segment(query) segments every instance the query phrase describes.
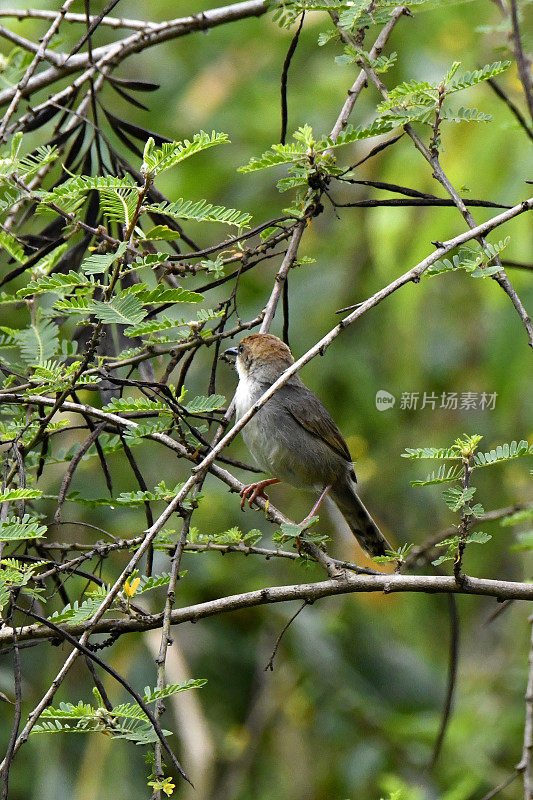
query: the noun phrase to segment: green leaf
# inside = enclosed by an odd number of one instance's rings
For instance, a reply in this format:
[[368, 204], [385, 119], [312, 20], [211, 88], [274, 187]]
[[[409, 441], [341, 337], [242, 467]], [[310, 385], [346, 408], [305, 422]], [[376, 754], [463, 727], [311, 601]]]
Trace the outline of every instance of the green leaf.
[[510, 550], [514, 552], [520, 551], [529, 550], [533, 549], [533, 530], [529, 530], [531, 531], [524, 532], [517, 535], [517, 541], [515, 544], [511, 545]]
[[438, 566], [443, 563], [447, 561], [452, 561], [455, 557], [453, 553], [447, 553], [445, 554], [440, 556], [436, 559], [431, 562], [433, 566]]
[[181, 237], [178, 231], [172, 229], [165, 225], [157, 225], [146, 232], [142, 232], [142, 236], [139, 234], [139, 238], [144, 241], [173, 241]]
[[503, 527], [507, 527], [526, 522], [533, 520], [533, 506], [526, 508], [522, 509], [513, 513], [501, 520], [500, 525]]
[[326, 137], [317, 144], [317, 150], [330, 149], [354, 142], [368, 139], [391, 131], [396, 125], [393, 120], [386, 118], [378, 118], [367, 126], [359, 126], [355, 128], [349, 124], [344, 130], [340, 132], [336, 140]]
[[36, 520], [31, 518], [28, 514], [25, 514], [21, 520], [15, 516], [0, 521], [0, 542], [8, 542], [41, 538], [45, 535], [47, 529], [46, 526], [41, 526]]
[[71, 270], [68, 274], [55, 273], [49, 276], [44, 276], [32, 281], [25, 287], [17, 291], [17, 295], [22, 298], [30, 296], [36, 296], [48, 292], [52, 292], [61, 295], [71, 292], [75, 288], [83, 286], [87, 286], [92, 289], [95, 287], [88, 280], [78, 273]]
[[475, 108], [468, 108], [460, 107], [456, 112], [451, 109], [441, 109], [441, 119], [458, 123], [463, 122], [491, 122], [493, 118], [490, 114], [486, 114], [479, 111]]
[[11, 141], [11, 160], [14, 161], [16, 160], [20, 149], [22, 144], [23, 133], [20, 131], [14, 134]]
[[28, 587], [28, 583], [37, 569], [47, 562], [45, 561], [38, 561], [30, 564], [26, 564], [14, 558], [6, 558], [1, 560], [0, 579], [0, 610], [2, 610], [9, 600], [11, 596], [11, 590], [14, 588], [21, 590], [34, 599], [39, 599], [41, 603], [46, 601], [41, 595], [42, 590]]
[[434, 471], [427, 476], [425, 480], [418, 480], [410, 481], [410, 485], [414, 487], [433, 485], [451, 482], [454, 482], [462, 478], [464, 474], [464, 470], [462, 466], [453, 466], [448, 468], [448, 470], [444, 464], [436, 471]]
[[86, 297], [80, 297], [76, 296], [68, 299], [57, 300], [54, 304], [54, 309], [61, 312], [62, 314], [71, 315], [78, 315], [89, 316], [92, 311], [93, 306], [93, 302]]
[[0, 249], [6, 250], [14, 259], [20, 263], [24, 262], [26, 257], [23, 248], [15, 238], [6, 231], [0, 230]]
[[490, 534], [480, 531], [474, 531], [468, 535], [467, 539], [467, 543], [472, 543], [485, 544], [493, 538]]
[[447, 87], [448, 92], [452, 93], [469, 88], [481, 82], [495, 77], [500, 74], [511, 66], [511, 61], [498, 61], [491, 64], [486, 65], [480, 69], [472, 72], [467, 72], [454, 82]]
[[123, 177], [108, 176], [104, 177], [100, 176], [77, 176], [70, 178], [49, 192], [43, 191], [34, 191], [34, 195], [43, 203], [53, 202], [63, 206], [63, 204], [68, 198], [83, 199], [86, 193], [92, 190], [97, 190], [99, 191], [136, 188], [136, 184], [131, 176], [127, 175]]
[[[98, 589], [91, 593], [91, 597], [89, 597], [80, 604], [76, 599], [73, 604], [68, 603], [62, 611], [55, 611], [49, 619], [57, 625], [61, 625], [66, 622], [70, 624], [75, 624], [90, 619], [95, 612], [100, 606], [107, 595], [107, 590], [105, 586], [99, 586]], [[50, 714], [50, 716], [58, 716], [55, 714]]]
[[80, 267], [81, 272], [88, 274], [92, 274], [105, 273], [111, 267], [114, 262], [123, 256], [127, 248], [127, 243], [123, 242], [119, 246], [116, 251], [112, 253], [98, 254], [94, 253], [84, 259]]
[[358, 50], [349, 45], [344, 47], [344, 54], [335, 58], [336, 63], [343, 65], [349, 65], [355, 63], [361, 62], [362, 60], [366, 61], [377, 74], [381, 74], [387, 72], [395, 63], [397, 59], [397, 52], [391, 53], [389, 57], [385, 56], [379, 56], [378, 58], [372, 59], [369, 52], [362, 50]]
[[[124, 331], [125, 336], [133, 337], [149, 335], [157, 332], [171, 330], [181, 326], [190, 324], [180, 319], [172, 319], [164, 315], [155, 319], [151, 319], [129, 328]], [[184, 332], [183, 339], [187, 336], [189, 332]], [[197, 326], [196, 319], [193, 324]]]
[[80, 603], [75, 600], [73, 604], [69, 604], [60, 612], [56, 612], [49, 617], [50, 621], [56, 624], [62, 624], [66, 623], [73, 624], [77, 624], [90, 619], [97, 610], [105, 597], [105, 593], [101, 596], [89, 598]]
[[443, 498], [450, 509], [455, 512], [460, 511], [473, 497], [476, 491], [476, 487], [472, 487], [460, 490], [455, 488], [446, 489], [443, 493]]
[[54, 162], [57, 158], [58, 151], [56, 146], [42, 145], [37, 147], [33, 153], [27, 154], [19, 160], [18, 165], [24, 180], [30, 177], [40, 169], [46, 165]]
[[367, 8], [369, 4], [366, 0], [353, 0], [349, 7], [344, 9], [339, 16], [339, 23], [341, 27], [350, 29], [354, 28]]
[[213, 131], [209, 134], [201, 130], [200, 133], [195, 134], [191, 142], [186, 139], [182, 142], [163, 143], [161, 148], [155, 148], [152, 137], [146, 143], [141, 171], [145, 175], [157, 175], [176, 165], [190, 156], [216, 145], [230, 143], [227, 134]]
[[460, 459], [460, 456], [454, 447], [446, 448], [419, 448], [413, 449], [407, 447], [400, 457], [411, 459], [443, 459], [447, 460], [454, 459]]
[[224, 407], [226, 400], [225, 396], [215, 394], [207, 397], [203, 396], [198, 396], [184, 405], [184, 408], [187, 413], [208, 413]]
[[[169, 584], [171, 575], [168, 573], [161, 573], [163, 574], [148, 577], [143, 575], [141, 578], [141, 582], [135, 593], [136, 595], [142, 593], [156, 589]], [[186, 573], [182, 572], [179, 576], [181, 578]]]
[[35, 499], [41, 497], [43, 493], [41, 490], [22, 488], [17, 488], [15, 489], [5, 489], [0, 492], [0, 503], [17, 500], [26, 499]]
[[298, 524], [292, 523], [281, 523], [280, 528], [284, 537], [293, 538], [301, 537], [302, 532], [313, 526], [318, 522], [319, 518], [317, 515], [310, 518], [310, 519], [303, 523]]
[[100, 206], [102, 211], [109, 220], [129, 228], [137, 208], [139, 197], [139, 190], [137, 186], [133, 188], [100, 189]]
[[479, 518], [485, 513], [484, 508], [481, 504], [477, 503], [472, 506], [465, 508], [463, 514], [470, 515]]
[[50, 321], [41, 321], [31, 325], [27, 329], [16, 332], [16, 341], [20, 348], [22, 357], [27, 365], [42, 364], [57, 354], [58, 346], [58, 329], [56, 325]]
[[100, 321], [110, 324], [114, 324], [132, 325], [137, 324], [143, 320], [147, 312], [143, 309], [143, 305], [142, 301], [132, 294], [126, 295], [118, 295], [112, 298], [109, 302], [93, 301], [90, 305], [90, 309]]
[[69, 719], [73, 720], [78, 719], [82, 719], [88, 717], [94, 717], [96, 713], [96, 709], [89, 704], [79, 701], [77, 705], [70, 703], [61, 702], [58, 707], [49, 706], [42, 711], [41, 718]]
[[247, 173], [272, 167], [287, 163], [293, 163], [297, 160], [305, 156], [305, 149], [299, 146], [293, 144], [285, 146], [285, 150], [280, 151], [278, 147], [273, 146], [271, 151], [267, 151], [257, 158], [252, 157], [248, 163], [238, 168], [238, 172], [243, 173]]
[[500, 271], [501, 267], [497, 264], [490, 263], [503, 251], [510, 241], [510, 237], [506, 237], [505, 239], [494, 244], [486, 243], [483, 248], [479, 247], [475, 248], [466, 247], [460, 248], [456, 254], [451, 259], [445, 259], [439, 260], [429, 267], [424, 274], [429, 277], [461, 269], [465, 270], [471, 277], [489, 277]]
[[74, 375], [80, 364], [79, 360], [75, 360], [66, 366], [64, 364], [54, 361], [47, 361], [41, 366], [36, 366], [30, 378], [31, 383], [36, 384], [39, 392], [43, 386], [47, 386], [47, 391], [60, 391], [69, 386]]
[[106, 412], [110, 412], [120, 414], [137, 412], [158, 414], [162, 411], [169, 411], [167, 406], [160, 401], [155, 401], [145, 397], [136, 398], [132, 397], [124, 397], [120, 398], [115, 398], [102, 409]]
[[262, 536], [261, 532], [257, 529], [252, 529], [244, 534], [237, 525], [225, 531], [218, 533], [200, 533], [197, 528], [191, 527], [188, 538], [188, 542], [193, 544], [196, 543], [205, 544], [214, 543], [218, 545], [235, 545], [244, 544], [248, 546], [254, 545]]
[[479, 452], [474, 457], [474, 466], [477, 468], [503, 463], [527, 455], [533, 455], [533, 443], [531, 446], [525, 439], [518, 442], [513, 441], [509, 444], [505, 443], [488, 452], [483, 453]]
[[397, 561], [401, 563], [404, 561], [406, 556], [414, 546], [411, 542], [410, 544], [404, 544], [396, 550], [386, 550], [384, 556], [375, 556], [371, 559], [377, 563], [389, 563], [392, 561]]
[[174, 287], [170, 288], [160, 284], [153, 289], [148, 289], [145, 284], [138, 284], [132, 288], [144, 305], [162, 303], [200, 303], [203, 299], [203, 295], [193, 291], [187, 290], [181, 287]]
[[151, 688], [147, 686], [144, 689], [144, 695], [143, 700], [147, 703], [153, 703], [161, 699], [189, 690], [189, 689], [200, 688], [207, 684], [207, 679], [191, 679], [183, 683], [177, 684], [168, 684], [164, 689]]
[[212, 205], [203, 199], [195, 202], [181, 198], [174, 202], [154, 204], [143, 207], [143, 211], [149, 211], [168, 216], [178, 220], [192, 220], [200, 222], [218, 222], [239, 227], [248, 227], [252, 215], [232, 208]]

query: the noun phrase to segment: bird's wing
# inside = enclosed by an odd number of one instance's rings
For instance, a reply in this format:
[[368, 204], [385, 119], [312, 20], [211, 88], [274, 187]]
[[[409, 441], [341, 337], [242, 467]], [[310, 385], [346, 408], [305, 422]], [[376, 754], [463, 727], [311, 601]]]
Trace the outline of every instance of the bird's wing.
[[327, 410], [313, 392], [303, 385], [299, 386], [287, 385], [281, 389], [286, 409], [296, 422], [313, 436], [322, 440], [337, 454], [348, 462], [352, 461], [351, 456], [346, 443], [336, 424]]

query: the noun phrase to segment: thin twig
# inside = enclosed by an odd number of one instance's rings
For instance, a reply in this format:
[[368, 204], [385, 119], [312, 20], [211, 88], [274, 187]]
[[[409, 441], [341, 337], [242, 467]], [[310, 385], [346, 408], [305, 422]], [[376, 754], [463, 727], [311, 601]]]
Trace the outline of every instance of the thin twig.
[[56, 524], [60, 522], [61, 512], [67, 493], [75, 471], [81, 462], [84, 456], [103, 431], [104, 423], [101, 423], [93, 430], [87, 438], [80, 446], [73, 457], [65, 474], [60, 488], [57, 507], [54, 516], [54, 521]]
[[[9, 8], [0, 10], [0, 17], [13, 17], [19, 20], [29, 18], [54, 20], [57, 14], [55, 11], [39, 9], [17, 9]], [[122, 27], [134, 30], [144, 30], [153, 26], [153, 22], [123, 18], [104, 17], [99, 24], [117, 29]], [[86, 15], [84, 14], [69, 12], [64, 15], [65, 21], [71, 23], [77, 23], [86, 24]], [[92, 22], [98, 17], [92, 15], [89, 20]]]
[[4, 768], [1, 775], [2, 779], [2, 785], [1, 800], [7, 800], [9, 789], [9, 775], [10, 769], [15, 752], [15, 745], [17, 738], [21, 717], [22, 700], [21, 677], [21, 667], [18, 638], [15, 624], [13, 620], [14, 610], [14, 605], [12, 604], [11, 616], [13, 635], [13, 662], [14, 676], [15, 698], [15, 707], [13, 723], [10, 737], [4, 761]]
[[515, 770], [512, 775], [511, 775], [505, 780], [493, 789], [491, 790], [480, 799], [482, 800], [491, 800], [504, 789], [512, 783], [517, 778], [520, 773], [518, 770]]
[[[156, 686], [158, 690], [163, 690], [166, 685], [165, 669], [168, 647], [172, 642], [170, 630], [171, 624], [171, 615], [174, 604], [176, 585], [179, 578], [179, 572], [182, 558], [190, 527], [191, 512], [184, 519], [178, 542], [172, 558], [171, 565], [170, 578], [166, 594], [161, 631], [161, 638], [158, 656], [156, 660], [157, 666], [157, 682]], [[155, 762], [155, 776], [156, 780], [163, 778], [161, 744], [157, 742], [154, 750]], [[157, 700], [155, 708], [155, 716], [159, 722], [165, 709], [163, 701]]]
[[23, 76], [17, 84], [14, 90], [11, 102], [0, 124], [0, 141], [4, 140], [5, 133], [10, 119], [16, 110], [20, 101], [24, 95], [39, 64], [45, 56], [48, 44], [57, 32], [62, 21], [64, 15], [75, 0], [65, 0], [64, 4], [58, 11], [52, 24], [40, 41], [39, 47], [35, 55], [35, 57], [27, 68]]
[[520, 110], [513, 102], [510, 98], [499, 86], [494, 79], [488, 79], [488, 83], [498, 97], [503, 100], [531, 140], [533, 140], [533, 131]]
[[433, 749], [432, 757], [429, 765], [430, 769], [434, 768], [439, 758], [444, 740], [451, 716], [457, 676], [459, 647], [459, 638], [460, 632], [458, 611], [456, 597], [450, 593], [447, 598], [450, 624], [450, 640], [447, 687], [446, 696], [439, 731]]
[[308, 604], [308, 602], [306, 599], [299, 608], [291, 617], [285, 625], [281, 631], [277, 638], [271, 655], [265, 667], [264, 671], [273, 671], [274, 667], [274, 660], [276, 656], [282, 639], [284, 635], [296, 618], [303, 610]]
[[515, 55], [518, 67], [518, 71], [528, 109], [533, 122], [533, 80], [531, 70], [531, 61], [525, 54], [523, 49], [519, 23], [518, 8], [516, 0], [510, 0], [511, 14], [511, 19], [513, 32], [512, 36], [514, 44]]
[[287, 87], [288, 73], [290, 65], [298, 44], [300, 34], [305, 18], [305, 10], [301, 15], [300, 22], [296, 31], [291, 41], [283, 66], [281, 78], [281, 126], [280, 143], [285, 145], [287, 130], [288, 115], [287, 104]]
[[527, 687], [525, 695], [525, 705], [526, 711], [525, 718], [523, 744], [522, 759], [515, 769], [523, 774], [524, 792], [524, 800], [530, 800], [533, 796], [533, 771], [532, 767], [533, 747], [533, 618], [530, 617], [531, 628], [529, 658], [529, 667]]

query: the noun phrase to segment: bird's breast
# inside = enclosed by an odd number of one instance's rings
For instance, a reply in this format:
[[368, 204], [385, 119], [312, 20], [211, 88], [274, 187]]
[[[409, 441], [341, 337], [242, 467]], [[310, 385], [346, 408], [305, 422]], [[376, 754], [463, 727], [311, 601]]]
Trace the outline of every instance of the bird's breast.
[[[242, 431], [242, 436], [246, 445], [260, 468], [267, 472], [272, 472], [275, 462], [278, 443], [277, 426], [273, 424], [267, 409], [263, 408], [246, 424]], [[263, 394], [264, 388], [258, 383], [241, 375], [235, 396], [236, 412], [236, 419], [239, 420]]]
[[238, 421], [251, 407], [255, 401], [260, 395], [252, 382], [248, 378], [241, 376], [237, 388], [235, 396], [236, 412], [236, 417]]

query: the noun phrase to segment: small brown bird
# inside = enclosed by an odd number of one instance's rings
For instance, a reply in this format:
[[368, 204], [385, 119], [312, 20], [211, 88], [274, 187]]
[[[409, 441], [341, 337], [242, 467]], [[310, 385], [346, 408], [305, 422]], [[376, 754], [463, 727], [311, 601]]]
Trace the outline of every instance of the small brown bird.
[[[362, 548], [372, 556], [384, 555], [386, 550], [392, 549], [355, 492], [356, 477], [348, 448], [333, 419], [315, 394], [308, 389], [297, 375], [293, 375], [246, 424], [242, 431], [243, 439], [259, 467], [266, 472], [276, 476], [247, 486], [241, 491], [243, 509], [247, 499], [250, 504], [259, 496], [267, 498], [264, 492], [266, 486], [283, 481], [300, 488], [313, 489], [322, 492], [309, 517], [313, 515], [328, 492], [341, 512]], [[239, 382], [235, 398], [238, 421], [294, 361], [290, 348], [277, 337], [269, 334], [254, 334], [245, 337], [238, 346], [227, 350], [225, 354], [235, 356]]]

